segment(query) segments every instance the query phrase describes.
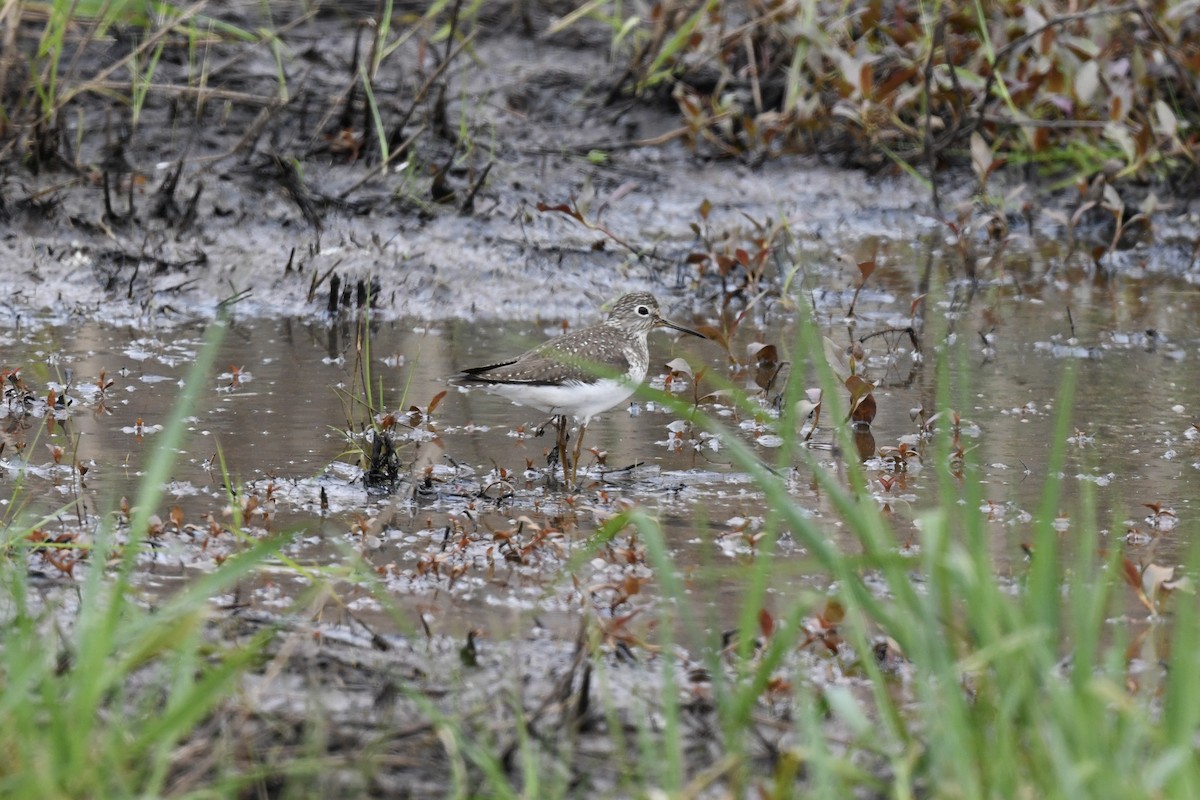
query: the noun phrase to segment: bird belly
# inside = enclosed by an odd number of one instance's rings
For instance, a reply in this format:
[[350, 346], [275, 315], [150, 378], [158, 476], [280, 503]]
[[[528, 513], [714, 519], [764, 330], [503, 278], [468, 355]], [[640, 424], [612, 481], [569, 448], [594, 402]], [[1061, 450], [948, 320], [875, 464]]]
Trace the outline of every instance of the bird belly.
[[595, 415], [611, 408], [631, 396], [636, 388], [636, 384], [612, 379], [601, 379], [592, 384], [575, 381], [557, 385], [501, 384], [484, 385], [486, 391], [505, 397], [519, 405], [529, 406], [548, 413], [570, 415], [582, 420], [585, 424]]

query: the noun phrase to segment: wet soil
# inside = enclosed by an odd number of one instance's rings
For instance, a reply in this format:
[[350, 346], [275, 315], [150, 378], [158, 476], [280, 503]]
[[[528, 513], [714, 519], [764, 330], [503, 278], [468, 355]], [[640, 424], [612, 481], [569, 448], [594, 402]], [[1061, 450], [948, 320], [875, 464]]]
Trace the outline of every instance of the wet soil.
[[[498, 17], [451, 70], [446, 113], [458, 133], [420, 137], [404, 165], [371, 175], [378, 161], [331, 150], [327, 133], [347, 83], [355, 26], [329, 14], [289, 27], [289, 98], [268, 104], [212, 98], [193, 119], [191, 103], [153, 95], [120, 153], [130, 169], [114, 175], [116, 214], [106, 211], [101, 170], [8, 170], [3, 186], [8, 225], [0, 240], [4, 367], [20, 367], [32, 396], [9, 394], [3, 414], [8, 494], [56, 533], [86, 532], [135, 489], [142, 465], [204, 331], [232, 297], [219, 365], [195, 419], [137, 581], [150, 605], [245, 544], [230, 534], [219, 446], [253, 537], [287, 536], [280, 560], [214, 604], [213, 639], [234, 644], [267, 627], [279, 628], [266, 665], [248, 676], [240, 694], [181, 750], [175, 789], [183, 791], [220, 773], [219, 752], [254, 752], [269, 774], [273, 760], [323, 747], [322, 789], [346, 794], [441, 795], [455, 767], [442, 722], [451, 718], [513, 775], [520, 717], [560, 781], [585, 792], [630, 793], [615, 743], [657, 731], [665, 667], [685, 699], [689, 775], [719, 760], [709, 655], [736, 620], [743, 572], [763, 523], [762, 497], [719, 447], [679, 415], [645, 398], [601, 416], [589, 431], [586, 488], [573, 498], [553, 487], [539, 415], [489, 396], [450, 390], [431, 415], [423, 413], [455, 370], [518, 352], [568, 326], [595, 321], [600, 304], [631, 288], [650, 288], [681, 323], [710, 326], [743, 314], [730, 346], [652, 337], [651, 383], [666, 386], [672, 358], [752, 388], [763, 404], [756, 415], [711, 400], [704, 405], [771, 463], [778, 448], [769, 413], [778, 392], [754, 384], [752, 346], [775, 343], [786, 365], [806, 363], [794, 345], [797, 304], [810, 305], [823, 332], [839, 342], [912, 324], [912, 303], [935, 283], [928, 307], [962, 343], [965, 428], [987, 484], [998, 571], [1016, 573], [1042, 483], [1060, 373], [1068, 361], [1081, 369], [1065, 510], [1085, 483], [1096, 486], [1108, 532], [1163, 564], [1179, 559], [1176, 524], [1194, 519], [1199, 476], [1196, 210], [1183, 202], [1156, 218], [1153, 235], [1094, 264], [1065, 241], [1063, 221], [1078, 206], [1031, 187], [999, 261], [985, 233], [954, 235], [919, 188], [897, 175], [865, 175], [792, 155], [756, 165], [709, 159], [667, 136], [680, 120], [666, 104], [602, 105], [597, 80], [615, 71], [598, 30], [530, 37], [519, 21]], [[900, 333], [869, 340], [866, 364], [880, 403], [866, 460], [874, 494], [915, 548], [914, 519], [938, 501], [933, 477], [878, 456], [918, 432], [910, 409], [934, 409], [932, 370]], [[405, 414], [396, 491], [368, 493], [348, 451], [346, 397], [356, 392], [361, 290], [370, 292], [372, 368], [388, 407]], [[596, 546], [594, 530], [630, 502], [654, 512], [690, 588], [696, 627], [661, 605], [635, 535]], [[687, 257], [721, 242], [752, 243], [775, 225], [786, 227], [761, 275], [705, 269]], [[94, 100], [66, 126], [80, 164], [99, 164], [113, 153], [103, 105]], [[785, 532], [771, 591], [785, 597], [829, 586]], [[804, 650], [783, 671], [799, 680], [856, 683], [855, 654]], [[245, 98], [278, 98], [273, 59], [264, 48], [223, 74]], [[762, 757], [787, 746], [789, 710], [763, 705]], [[818, 519], [836, 519], [808, 473], [793, 472], [794, 497]], [[51, 599], [74, 579], [35, 555], [29, 565]], [[381, 101], [394, 113], [412, 100], [414, 78], [397, 75]], [[836, 471], [842, 458], [824, 431], [812, 443], [819, 462]], [[44, 451], [47, 440], [90, 468], [83, 479]], [[705, 395], [720, 385], [673, 375], [679, 396]], [[444, 164], [453, 202], [438, 204], [429, 168]], [[970, 179], [942, 195], [971, 220]], [[859, 296], [856, 263], [870, 257], [880, 266]], [[183, 166], [169, 212], [159, 188], [179, 164]], [[575, 204], [592, 227], [537, 204]], [[37, 405], [51, 388], [70, 401], [59, 412]], [[666, 628], [683, 646], [663, 651], [648, 645]], [[829, 535], [850, 550], [855, 541], [831, 521]], [[460, 208], [487, 167], [471, 209]]]
[[[658, 147], [633, 146], [679, 130], [679, 120], [668, 102], [603, 105], [597, 79], [613, 72], [602, 30], [533, 38], [505, 24], [481, 28], [470, 55], [452, 69], [445, 116], [464, 130], [420, 137], [409, 156], [381, 170], [374, 154], [332, 152], [357, 30], [344, 20], [318, 16], [288, 30], [286, 41], [295, 55], [284, 99], [267, 49], [230, 52], [236, 63], [210, 77], [214, 92], [238, 90], [241, 103], [219, 94], [193, 105], [173, 96], [150, 95], [135, 127], [113, 130], [112, 118], [128, 112], [84, 96], [79, 117], [64, 115], [62, 135], [86, 169], [26, 171], [11, 163], [2, 189], [9, 231], [0, 239], [12, 312], [158, 321], [214, 315], [217, 302], [237, 295], [241, 313], [300, 316], [324, 313], [334, 274], [343, 290], [377, 282], [375, 302], [382, 313], [431, 319], [459, 318], [579, 320], [626, 288], [696, 291], [696, 276], [683, 260], [698, 244], [693, 228], [702, 199], [711, 202], [710, 230], [730, 236], [785, 219], [799, 248], [828, 255], [847, 242], [904, 231], [904, 238], [938, 229], [932, 217], [922, 216], [925, 195], [903, 181], [832, 169], [811, 159], [787, 158], [755, 166], [701, 158], [675, 138]], [[376, 91], [392, 116], [413, 106], [413, 77], [384, 74]], [[576, 204], [588, 220], [615, 234], [591, 230], [560, 214], [536, 210], [538, 204]], [[163, 84], [188, 86], [192, 67], [166, 58], [159, 68]], [[436, 202], [431, 171], [451, 162], [440, 191], [449, 202]], [[433, 68], [414, 46], [407, 64], [421, 75]], [[488, 173], [469, 212], [460, 208], [485, 168]], [[431, 110], [418, 103], [418, 121], [432, 128]], [[233, 16], [248, 28], [263, 22]]]

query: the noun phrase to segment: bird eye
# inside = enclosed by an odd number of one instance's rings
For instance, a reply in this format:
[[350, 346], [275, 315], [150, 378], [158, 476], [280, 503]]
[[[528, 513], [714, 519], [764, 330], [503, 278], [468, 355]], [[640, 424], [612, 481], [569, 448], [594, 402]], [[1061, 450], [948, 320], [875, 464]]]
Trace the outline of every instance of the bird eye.
[[651, 313], [647, 305], [639, 305], [636, 310], [636, 313], [641, 316], [647, 316]]

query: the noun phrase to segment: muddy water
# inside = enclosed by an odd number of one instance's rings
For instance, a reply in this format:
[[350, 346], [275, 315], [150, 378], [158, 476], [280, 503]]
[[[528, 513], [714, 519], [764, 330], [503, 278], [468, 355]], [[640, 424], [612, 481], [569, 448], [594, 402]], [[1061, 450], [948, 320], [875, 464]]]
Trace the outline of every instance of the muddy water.
[[[239, 319], [229, 324], [217, 363], [174, 472], [141, 577], [144, 587], [171, 587], [196, 570], [209, 569], [241, 545], [228, 530], [231, 519], [218, 453], [247, 512], [248, 536], [287, 536], [281, 560], [228, 600], [282, 610], [330, 577], [336, 594], [315, 599], [332, 619], [345, 614], [375, 625], [426, 626], [441, 633], [525, 627], [530, 620], [568, 632], [574, 610], [587, 603], [613, 618], [653, 603], [654, 579], [639, 560], [639, 541], [622, 535], [609, 548], [586, 550], [597, 525], [629, 501], [657, 513], [687, 581], [699, 620], [715, 630], [736, 620], [742, 576], [766, 513], [760, 495], [722, 450], [651, 402], [639, 401], [594, 419], [585, 443], [605, 456], [589, 455], [587, 489], [569, 503], [545, 479], [552, 435], [536, 436], [544, 416], [488, 394], [451, 389], [429, 418], [403, 417], [401, 458], [428, 459], [428, 486], [416, 492], [406, 470], [395, 495], [364, 490], [344, 432], [359, 390], [353, 322]], [[948, 321], [964, 447], [978, 463], [989, 505], [993, 556], [1002, 575], [1018, 573], [1044, 480], [1061, 375], [1069, 363], [1079, 370], [1060, 526], [1068, 549], [1084, 483], [1095, 485], [1100, 524], [1139, 561], [1174, 565], [1181, 557], [1200, 497], [1199, 329], [1197, 292], [1185, 286], [1124, 282], [982, 292], [968, 304], [934, 306]], [[73, 400], [51, 431], [34, 401], [25, 415], [10, 397], [3, 414], [5, 521], [39, 519], [44, 532], [89, 535], [100, 517], [134, 496], [142, 465], [201, 341], [201, 326], [154, 330], [80, 323], [29, 328], [8, 335], [0, 354], [39, 399], [52, 388]], [[372, 324], [372, 375], [388, 409], [426, 408], [455, 370], [516, 353], [561, 330], [562, 320], [427, 323], [401, 319]], [[868, 340], [868, 377], [878, 383], [875, 452], [918, 432], [912, 409], [934, 410], [932, 358], [918, 364], [907, 341], [896, 335]], [[936, 504], [933, 470], [915, 460], [905, 473], [874, 457], [865, 461], [875, 498], [890, 511], [900, 541], [916, 544], [915, 516]], [[765, 304], [746, 317], [729, 352], [746, 361], [747, 343], [777, 343], [786, 360], [801, 364], [787, 308]], [[902, 321], [913, 295], [903, 276], [884, 277], [862, 301], [853, 331], [857, 337]], [[728, 375], [728, 355], [712, 342], [653, 334], [651, 378], [661, 383], [671, 358]], [[787, 597], [802, 587], [823, 587], [799, 544], [784, 534], [773, 566], [772, 591]], [[793, 496], [844, 550], [857, 548], [804, 468], [792, 474]], [[779, 452], [766, 412], [755, 419], [710, 405], [767, 463]], [[827, 337], [846, 342], [845, 296], [812, 295]], [[811, 447], [817, 460], [837, 470], [827, 430], [818, 430]], [[89, 468], [83, 480], [53, 461], [53, 445]], [[688, 325], [711, 321], [676, 299], [669, 313]], [[33, 568], [56, 578], [61, 570], [33, 555]]]

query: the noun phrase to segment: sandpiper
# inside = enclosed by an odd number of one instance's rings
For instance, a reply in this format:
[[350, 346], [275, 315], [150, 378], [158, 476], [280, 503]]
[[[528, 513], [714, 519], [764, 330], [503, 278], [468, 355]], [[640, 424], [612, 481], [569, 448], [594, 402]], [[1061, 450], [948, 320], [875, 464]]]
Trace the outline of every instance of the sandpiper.
[[[489, 392], [503, 396], [518, 404], [530, 406], [555, 416], [558, 429], [558, 451], [565, 482], [572, 483], [577, 468], [584, 432], [592, 417], [615, 406], [631, 396], [647, 374], [649, 359], [647, 339], [649, 332], [657, 327], [667, 327], [702, 338], [703, 334], [661, 317], [658, 301], [649, 292], [633, 292], [618, 298], [606, 321], [556, 337], [513, 359], [489, 365], [466, 369], [451, 379], [452, 383], [462, 386], [478, 386]], [[567, 415], [580, 421], [569, 477], [565, 450]]]

